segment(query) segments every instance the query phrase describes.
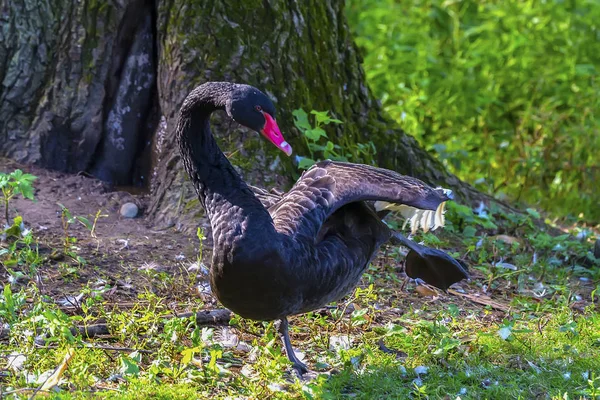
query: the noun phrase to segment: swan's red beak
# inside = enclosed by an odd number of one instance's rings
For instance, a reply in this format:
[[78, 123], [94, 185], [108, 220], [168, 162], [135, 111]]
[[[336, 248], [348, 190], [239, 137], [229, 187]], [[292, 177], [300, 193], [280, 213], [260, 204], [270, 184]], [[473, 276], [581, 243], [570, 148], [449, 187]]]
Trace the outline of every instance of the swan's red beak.
[[283, 151], [286, 155], [290, 156], [292, 153], [292, 149], [290, 145], [285, 141], [275, 120], [267, 112], [263, 112], [266, 122], [264, 127], [261, 131], [262, 134], [278, 148]]

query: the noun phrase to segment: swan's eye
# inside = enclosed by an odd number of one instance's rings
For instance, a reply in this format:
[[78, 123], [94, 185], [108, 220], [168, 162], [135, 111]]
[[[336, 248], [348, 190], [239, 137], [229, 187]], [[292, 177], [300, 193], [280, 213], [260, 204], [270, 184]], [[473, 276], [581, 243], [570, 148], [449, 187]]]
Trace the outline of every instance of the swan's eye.
[[256, 105], [255, 108], [256, 111], [260, 112], [262, 111], [262, 107], [260, 105]]

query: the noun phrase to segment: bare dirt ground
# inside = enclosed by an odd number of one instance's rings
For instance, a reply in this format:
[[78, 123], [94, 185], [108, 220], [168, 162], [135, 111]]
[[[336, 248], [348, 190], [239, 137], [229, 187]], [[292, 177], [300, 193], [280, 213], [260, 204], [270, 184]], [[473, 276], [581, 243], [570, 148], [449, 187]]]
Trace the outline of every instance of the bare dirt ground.
[[[158, 274], [168, 274], [183, 281], [190, 277], [188, 269], [197, 259], [199, 241], [196, 236], [182, 234], [173, 229], [155, 230], [142, 215], [146, 204], [146, 196], [111, 189], [108, 185], [98, 180], [80, 175], [72, 175], [19, 164], [8, 159], [0, 159], [0, 172], [8, 173], [16, 169], [35, 175], [35, 202], [17, 196], [11, 201], [10, 216], [21, 215], [27, 228], [31, 229], [35, 238], [39, 241], [39, 253], [45, 259], [38, 271], [38, 284], [44, 293], [57, 300], [79, 295], [83, 288], [111, 287], [110, 291], [104, 294], [105, 299], [117, 303], [131, 301], [147, 289], [168, 297], [178, 297], [185, 294], [194, 296], [198, 292], [192, 287], [181, 287], [182, 291], [173, 292], [172, 287], [157, 286], [153, 278]], [[63, 225], [61, 207], [59, 203], [65, 206], [73, 216], [82, 216], [92, 221], [99, 210], [103, 216], [98, 219], [94, 237], [86, 227], [76, 222], [69, 225], [68, 235], [77, 239], [72, 252], [83, 258], [84, 264], [62, 254], [65, 232]], [[141, 216], [132, 219], [122, 217], [119, 212], [121, 205], [127, 202], [133, 202], [139, 207]]]

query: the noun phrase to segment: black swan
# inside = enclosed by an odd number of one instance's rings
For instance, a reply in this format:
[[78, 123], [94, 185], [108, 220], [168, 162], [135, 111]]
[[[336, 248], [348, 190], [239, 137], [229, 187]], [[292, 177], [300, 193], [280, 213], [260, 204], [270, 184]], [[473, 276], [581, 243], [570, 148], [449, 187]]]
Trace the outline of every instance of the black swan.
[[[395, 234], [383, 223], [374, 206], [375, 200], [410, 206], [420, 210], [431, 210], [431, 216], [450, 198], [447, 190], [432, 188], [419, 180], [387, 170], [364, 165], [327, 161], [318, 163], [302, 175], [289, 192], [274, 194], [250, 186], [245, 183], [218, 147], [210, 131], [209, 120], [212, 111], [223, 110], [238, 123], [261, 133], [289, 156], [293, 150], [283, 137], [276, 122], [275, 106], [267, 96], [253, 86], [223, 82], [208, 82], [197, 87], [187, 96], [181, 108], [176, 129], [182, 160], [211, 223], [214, 247], [210, 276], [212, 291], [223, 305], [243, 317], [255, 320], [282, 320], [279, 327], [288, 357], [299, 374], [306, 372], [308, 368], [296, 358], [289, 339], [287, 316], [315, 310], [343, 297], [355, 286], [379, 247], [393, 236], [402, 242], [402, 236]], [[444, 289], [469, 275], [458, 263], [447, 262], [442, 266], [448, 270], [441, 274], [421, 273], [423, 279]], [[417, 278], [420, 268], [435, 270], [435, 255], [420, 254], [417, 246], [412, 249], [418, 262], [433, 257], [433, 261], [414, 264]], [[451, 258], [442, 252], [444, 261]]]

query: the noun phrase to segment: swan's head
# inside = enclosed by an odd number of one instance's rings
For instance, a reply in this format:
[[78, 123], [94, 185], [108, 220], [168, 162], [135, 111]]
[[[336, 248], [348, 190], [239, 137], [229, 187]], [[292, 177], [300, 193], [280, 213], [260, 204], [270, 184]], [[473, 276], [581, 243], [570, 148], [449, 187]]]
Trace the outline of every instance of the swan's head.
[[230, 100], [227, 103], [226, 110], [230, 117], [240, 124], [261, 133], [265, 137], [278, 148], [287, 154], [288, 156], [292, 154], [292, 148], [284, 139], [276, 122], [276, 110], [271, 100], [263, 93], [259, 90], [251, 86], [247, 85], [237, 84], [232, 91]]

